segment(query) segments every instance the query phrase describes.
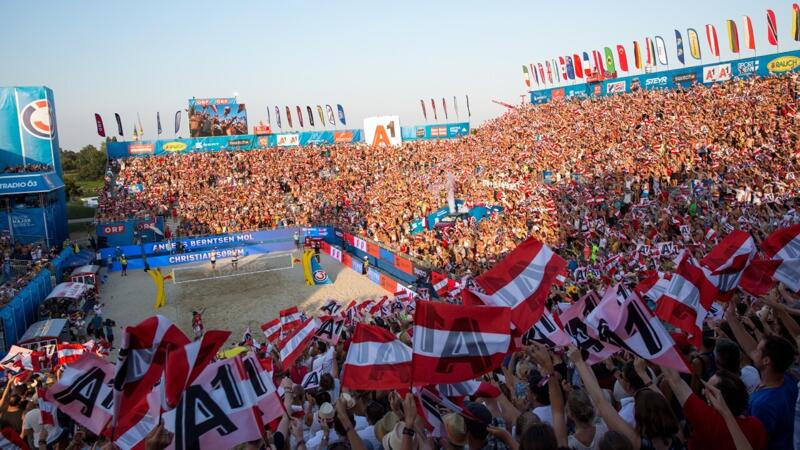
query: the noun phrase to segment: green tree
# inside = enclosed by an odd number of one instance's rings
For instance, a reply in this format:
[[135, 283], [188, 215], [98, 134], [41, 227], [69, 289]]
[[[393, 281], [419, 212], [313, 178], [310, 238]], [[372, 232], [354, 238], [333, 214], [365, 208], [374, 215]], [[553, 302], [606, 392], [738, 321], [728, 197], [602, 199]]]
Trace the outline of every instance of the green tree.
[[77, 170], [77, 153], [69, 150], [60, 149], [60, 154], [62, 167], [63, 171], [72, 171]]
[[66, 176], [64, 180], [67, 199], [68, 201], [77, 200], [81, 195], [81, 189], [75, 180], [73, 176]]
[[78, 175], [81, 180], [98, 180], [103, 178], [106, 164], [105, 147], [105, 142], [101, 145], [102, 151], [91, 145], [87, 145], [80, 150], [77, 155], [77, 162]]

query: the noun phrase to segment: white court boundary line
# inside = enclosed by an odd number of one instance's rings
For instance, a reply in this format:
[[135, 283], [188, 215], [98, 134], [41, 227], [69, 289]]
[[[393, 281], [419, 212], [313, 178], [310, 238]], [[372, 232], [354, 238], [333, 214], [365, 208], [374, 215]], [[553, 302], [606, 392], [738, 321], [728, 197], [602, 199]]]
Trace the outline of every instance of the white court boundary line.
[[[219, 279], [263, 273], [281, 270], [286, 270], [294, 268], [294, 252], [283, 252], [281, 253], [272, 253], [263, 255], [260, 257], [253, 255], [257, 257], [252, 261], [271, 259], [279, 259], [283, 257], [289, 256], [290, 262], [289, 266], [252, 271], [245, 271], [223, 275], [214, 275], [206, 277], [186, 280], [182, 281], [177, 281], [176, 271], [187, 270], [202, 267], [206, 265], [205, 263], [198, 264], [190, 266], [180, 267], [173, 268], [171, 272], [173, 284], [178, 284], [212, 280]], [[217, 261], [229, 260], [233, 258], [226, 258]], [[206, 263], [211, 264], [207, 260]]]

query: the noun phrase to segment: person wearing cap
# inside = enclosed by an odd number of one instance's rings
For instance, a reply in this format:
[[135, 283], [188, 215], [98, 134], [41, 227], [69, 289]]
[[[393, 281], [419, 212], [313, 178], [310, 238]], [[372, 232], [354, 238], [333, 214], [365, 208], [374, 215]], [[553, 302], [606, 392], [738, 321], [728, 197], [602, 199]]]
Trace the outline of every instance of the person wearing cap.
[[320, 404], [317, 414], [317, 421], [321, 426], [321, 430], [317, 432], [314, 436], [307, 440], [306, 445], [308, 449], [312, 450], [317, 449], [323, 441], [326, 445], [326, 446], [339, 441], [340, 439], [333, 426], [335, 413], [333, 405], [328, 402]]
[[[442, 421], [445, 433], [442, 439], [446, 439], [446, 443], [452, 448], [463, 448], [467, 442], [467, 434], [464, 419], [459, 413], [451, 413], [442, 417]], [[441, 446], [447, 448], [444, 444]]]
[[493, 426], [497, 428], [505, 428], [505, 424], [503, 424], [501, 419], [496, 419], [498, 423], [493, 424], [493, 416], [486, 406], [480, 403], [472, 402], [466, 402], [465, 409], [472, 417], [464, 419], [467, 437], [468, 449], [473, 450], [485, 449], [492, 450], [509, 450], [509, 447], [500, 439], [489, 433], [488, 427]]

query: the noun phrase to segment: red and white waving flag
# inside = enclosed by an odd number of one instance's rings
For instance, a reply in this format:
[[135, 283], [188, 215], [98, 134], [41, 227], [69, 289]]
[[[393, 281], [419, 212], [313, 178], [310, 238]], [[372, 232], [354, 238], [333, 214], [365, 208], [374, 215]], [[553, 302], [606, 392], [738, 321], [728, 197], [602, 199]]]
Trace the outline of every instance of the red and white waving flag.
[[51, 402], [61, 411], [92, 432], [99, 435], [112, 418], [112, 390], [110, 384], [113, 378], [114, 365], [90, 353], [85, 353], [81, 359], [67, 366], [58, 381], [47, 390], [46, 397], [47, 401]]
[[596, 293], [592, 291], [564, 311], [560, 316], [565, 331], [572, 339], [575, 344], [581, 352], [583, 359], [590, 365], [604, 361], [621, 349], [614, 345], [600, 339], [597, 330], [593, 327], [587, 325], [586, 319], [589, 313], [596, 305], [599, 301], [599, 297]]
[[241, 443], [261, 439], [265, 424], [284, 414], [279, 397], [271, 381], [261, 369], [257, 360], [250, 353], [245, 357], [239, 356], [235, 358], [221, 360], [207, 366], [197, 378], [187, 389], [176, 408], [163, 414], [163, 419], [166, 429], [174, 434], [174, 438], [168, 449], [231, 448]]
[[800, 223], [787, 228], [780, 229], [774, 232], [762, 242], [761, 247], [762, 251], [771, 259], [776, 261], [772, 275], [777, 280], [783, 283], [790, 289], [795, 292], [800, 291]]
[[280, 338], [281, 326], [280, 319], [277, 318], [261, 325], [261, 329], [269, 342], [273, 342]]
[[22, 365], [21, 361], [23, 356], [32, 354], [32, 350], [22, 347], [16, 345], [12, 345], [8, 352], [0, 362], [0, 367], [15, 372], [22, 369]]
[[161, 386], [156, 386], [146, 397], [144, 402], [137, 405], [134, 413], [126, 414], [125, 418], [114, 428], [114, 442], [116, 446], [123, 450], [135, 449], [140, 450], [145, 448], [145, 440], [150, 433], [159, 423], [161, 416], [161, 407], [162, 391]]
[[283, 339], [278, 345], [280, 358], [283, 368], [288, 370], [296, 359], [300, 356], [314, 336], [321, 323], [316, 318], [309, 319], [304, 322], [292, 332]]
[[523, 337], [523, 342], [528, 341], [534, 341], [545, 345], [551, 348], [567, 346], [572, 343], [572, 339], [564, 330], [559, 320], [555, 314], [552, 314], [546, 309], [540, 318]]
[[666, 291], [673, 274], [661, 272], [651, 271], [653, 273], [634, 286], [634, 291], [641, 297], [647, 297], [656, 303]]
[[734, 230], [718, 243], [699, 263], [707, 270], [707, 275], [711, 282], [715, 284], [720, 293], [725, 294], [729, 293], [737, 287], [744, 271], [757, 252], [755, 241], [748, 233], [740, 230]]
[[474, 380], [465, 381], [465, 382], [450, 384], [440, 384], [435, 386], [440, 394], [447, 397], [469, 397], [473, 396], [477, 398], [498, 398], [501, 394], [500, 389], [492, 384], [487, 382], [481, 382]]
[[[28, 450], [28, 445], [21, 437], [16, 430], [15, 430], [10, 426], [4, 426], [0, 431], [0, 449], [5, 450], [12, 450], [17, 449], [24, 450]], [[38, 439], [37, 435], [36, 439]]]
[[436, 271], [431, 271], [431, 282], [433, 286], [434, 290], [438, 296], [443, 296], [454, 290], [456, 288], [456, 284], [454, 280], [450, 279], [447, 275]]
[[672, 278], [666, 293], [662, 295], [657, 304], [656, 313], [657, 317], [679, 328], [688, 334], [691, 342], [699, 348], [701, 342], [703, 323], [718, 292], [716, 287], [707, 277], [702, 268], [696, 265], [688, 253], [684, 253]]
[[671, 368], [684, 373], [690, 373], [689, 369], [679, 352], [675, 347], [675, 343], [661, 322], [654, 317], [635, 292], [631, 291], [620, 284], [608, 288], [603, 298], [596, 308], [587, 317], [587, 323], [597, 330], [601, 339], [626, 350], [648, 361], [652, 361], [661, 366]]
[[54, 416], [56, 409], [54, 405], [46, 399], [46, 390], [42, 387], [37, 387], [38, 406], [39, 406], [41, 422], [42, 424], [55, 425]]
[[342, 387], [361, 390], [388, 390], [408, 388], [411, 384], [411, 371], [412, 349], [400, 341], [397, 337], [387, 330], [377, 326], [358, 323], [343, 366]]
[[56, 348], [58, 363], [58, 365], [66, 365], [78, 360], [86, 350], [83, 344], [62, 343], [58, 343]]
[[211, 330], [203, 334], [202, 338], [169, 352], [165, 369], [164, 396], [166, 406], [173, 407], [177, 404], [183, 392], [214, 359], [217, 353], [231, 335], [230, 331]]
[[162, 375], [168, 351], [186, 346], [190, 342], [183, 332], [169, 320], [162, 316], [158, 315], [146, 319], [137, 325], [126, 327], [123, 335], [114, 377], [114, 399], [113, 406], [115, 424], [126, 414], [133, 411], [135, 406], [145, 402], [147, 395], [151, 392], [154, 385]]
[[302, 318], [301, 314], [296, 306], [293, 307], [281, 310], [279, 314], [281, 326], [281, 331], [284, 335], [290, 332], [298, 327], [302, 324]]
[[485, 305], [504, 307], [510, 307], [512, 311], [512, 322], [519, 331], [525, 332], [538, 321], [544, 311], [545, 303], [551, 288], [558, 276], [566, 275], [566, 261], [555, 253], [547, 246], [532, 237], [522, 243], [492, 268], [474, 279], [475, 283], [486, 293], [472, 291]]
[[414, 319], [413, 338], [412, 378], [414, 385], [440, 384], [450, 384], [473, 379], [500, 366], [511, 342], [510, 321], [511, 310], [506, 307], [484, 306], [469, 306], [423, 301], [417, 302]]

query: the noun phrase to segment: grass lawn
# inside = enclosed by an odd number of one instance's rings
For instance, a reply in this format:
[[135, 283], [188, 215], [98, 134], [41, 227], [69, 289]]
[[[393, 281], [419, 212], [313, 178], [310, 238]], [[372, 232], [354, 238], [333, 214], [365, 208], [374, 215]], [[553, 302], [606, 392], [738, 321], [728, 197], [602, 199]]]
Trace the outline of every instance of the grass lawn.
[[84, 205], [79, 201], [72, 202], [67, 202], [67, 209], [68, 219], [76, 219], [89, 218], [94, 217], [95, 209]]
[[72, 179], [77, 184], [81, 191], [81, 197], [92, 197], [97, 196], [99, 192], [102, 188], [104, 183], [103, 179], [95, 180], [84, 180], [79, 178], [76, 171], [69, 172], [65, 172], [64, 175], [65, 179]]

